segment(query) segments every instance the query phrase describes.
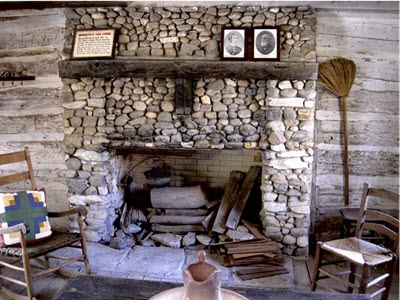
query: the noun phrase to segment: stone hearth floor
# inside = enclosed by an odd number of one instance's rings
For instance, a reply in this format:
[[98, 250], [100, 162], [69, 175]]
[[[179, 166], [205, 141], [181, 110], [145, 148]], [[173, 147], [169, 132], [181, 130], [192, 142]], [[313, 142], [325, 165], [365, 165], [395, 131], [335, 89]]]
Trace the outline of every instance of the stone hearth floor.
[[[88, 249], [91, 268], [93, 274], [97, 275], [120, 278], [127, 278], [182, 283], [182, 270], [192, 263], [197, 262], [197, 250], [174, 249], [165, 247], [149, 247], [137, 246], [120, 250], [112, 248], [108, 246], [97, 243], [88, 243]], [[288, 258], [285, 261], [285, 266], [290, 273], [265, 278], [243, 281], [234, 274], [234, 268], [229, 268], [221, 266], [222, 258], [217, 254], [207, 254], [207, 261], [222, 270], [223, 274], [222, 285], [227, 286], [249, 286], [278, 289], [294, 289], [294, 283], [292, 259]], [[82, 272], [83, 267], [80, 263], [61, 272], [67, 275], [73, 275], [78, 272]], [[73, 254], [71, 253], [77, 249], [72, 249], [63, 255]]]
[[[140, 247], [129, 248], [118, 250], [96, 243], [88, 243], [89, 256], [93, 275], [121, 278], [127, 278], [160, 281], [160, 280], [181, 283], [182, 279], [181, 272], [189, 264], [197, 261], [197, 251], [185, 251], [181, 249]], [[242, 281], [234, 274], [232, 268], [220, 267], [220, 258], [216, 255], [208, 255], [207, 261], [215, 265], [223, 271], [223, 285], [228, 287], [248, 285], [270, 289], [293, 289], [308, 292], [310, 288], [310, 273], [313, 269], [313, 256], [306, 260], [287, 257], [285, 265], [290, 273], [256, 280]], [[68, 276], [60, 276], [60, 274], [50, 273], [34, 280], [34, 290], [38, 300], [51, 300], [65, 285], [70, 278], [83, 271], [83, 264], [78, 263], [60, 273]], [[397, 271], [394, 276], [392, 288], [389, 295], [389, 300], [399, 300], [399, 276]], [[17, 293], [23, 293], [23, 288], [6, 281], [6, 286]], [[76, 249], [59, 251], [58, 255], [72, 255]], [[332, 280], [329, 284], [333, 288], [343, 289], [342, 285]], [[3, 270], [4, 275], [16, 274], [13, 269]], [[4, 295], [0, 289], [0, 300], [10, 300], [10, 298]], [[326, 292], [324, 288], [317, 287], [317, 291]], [[341, 271], [339, 267], [334, 267], [333, 272]], [[17, 279], [22, 280], [22, 272]]]

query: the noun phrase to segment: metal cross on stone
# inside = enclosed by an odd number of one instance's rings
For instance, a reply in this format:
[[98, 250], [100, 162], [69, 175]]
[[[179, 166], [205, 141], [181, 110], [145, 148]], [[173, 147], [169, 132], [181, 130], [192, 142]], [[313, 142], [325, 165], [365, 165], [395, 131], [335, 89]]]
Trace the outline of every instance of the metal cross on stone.
[[179, 115], [190, 115], [192, 107], [192, 96], [193, 80], [191, 79], [180, 78], [176, 78], [176, 88], [175, 99], [176, 113]]

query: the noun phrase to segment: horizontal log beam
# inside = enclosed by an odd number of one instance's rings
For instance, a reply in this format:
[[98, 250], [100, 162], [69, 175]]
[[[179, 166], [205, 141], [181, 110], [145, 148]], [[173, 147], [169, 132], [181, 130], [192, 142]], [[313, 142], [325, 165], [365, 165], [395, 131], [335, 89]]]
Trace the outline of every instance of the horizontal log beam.
[[8, 2], [3, 2], [1, 6], [0, 11], [7, 10], [30, 9], [34, 9], [39, 10], [55, 8], [80, 7], [116, 7], [120, 6], [124, 7], [129, 5], [131, 1], [96, 1], [96, 4], [92, 1], [33, 1], [35, 2], [29, 1], [6, 1]]
[[292, 79], [303, 80], [317, 80], [318, 63], [290, 62], [271, 62], [267, 61], [263, 62], [257, 61], [221, 61], [199, 60], [160, 60], [154, 59], [150, 60], [142, 59], [138, 59], [134, 60], [130, 59], [114, 59], [112, 60], [67, 60], [59, 62], [59, 69], [60, 77], [65, 78], [82, 78], [86, 77], [99, 78], [117, 78], [121, 77], [140, 78], [154, 77], [159, 78], [235, 78], [271, 79], [286, 80]]
[[156, 232], [170, 233], [181, 234], [185, 234], [189, 232], [205, 232], [203, 225], [199, 224], [191, 225], [171, 225], [151, 224], [151, 229]]

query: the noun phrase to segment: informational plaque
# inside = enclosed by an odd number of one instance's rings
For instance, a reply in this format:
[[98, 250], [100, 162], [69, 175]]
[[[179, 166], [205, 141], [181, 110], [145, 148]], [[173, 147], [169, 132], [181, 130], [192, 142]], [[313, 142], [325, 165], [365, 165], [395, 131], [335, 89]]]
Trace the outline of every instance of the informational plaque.
[[101, 58], [112, 58], [114, 54], [115, 35], [116, 29], [94, 29], [92, 30], [76, 30], [73, 43], [72, 54], [72, 59], [78, 59]]

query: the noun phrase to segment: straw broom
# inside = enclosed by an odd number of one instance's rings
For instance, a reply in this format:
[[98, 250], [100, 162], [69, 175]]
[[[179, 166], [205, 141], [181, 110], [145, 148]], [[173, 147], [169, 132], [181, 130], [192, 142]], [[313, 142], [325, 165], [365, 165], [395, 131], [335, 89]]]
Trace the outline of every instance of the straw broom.
[[321, 81], [322, 85], [338, 97], [341, 103], [343, 111], [344, 148], [345, 166], [344, 170], [345, 183], [345, 205], [349, 205], [349, 179], [348, 144], [347, 114], [346, 105], [346, 98], [348, 95], [355, 79], [356, 69], [355, 63], [351, 60], [342, 58], [338, 58], [320, 64], [318, 77]]

